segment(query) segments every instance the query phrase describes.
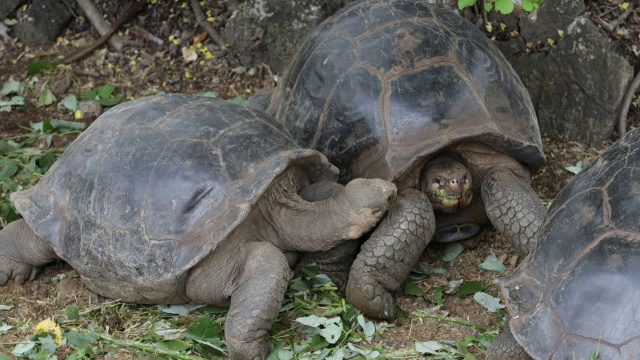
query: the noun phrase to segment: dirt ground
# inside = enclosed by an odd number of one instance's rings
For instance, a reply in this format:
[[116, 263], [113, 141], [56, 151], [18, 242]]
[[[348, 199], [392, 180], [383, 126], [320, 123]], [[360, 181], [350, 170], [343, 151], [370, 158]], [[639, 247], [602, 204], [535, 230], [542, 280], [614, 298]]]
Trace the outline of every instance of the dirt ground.
[[[87, 45], [99, 36], [84, 19], [75, 19], [56, 44], [47, 48], [7, 47], [0, 57], [0, 85], [11, 79], [34, 83], [25, 97], [25, 107], [7, 112], [0, 112], [0, 133], [2, 139], [23, 133], [31, 123], [48, 119], [75, 120], [71, 112], [57, 108], [55, 104], [45, 107], [36, 107], [35, 98], [45, 81], [51, 84], [67, 82], [71, 85], [56, 94], [58, 101], [68, 94], [80, 95], [86, 90], [108, 84], [116, 86], [115, 95], [131, 100], [163, 91], [193, 94], [203, 91], [215, 91], [220, 98], [248, 97], [261, 88], [274, 86], [276, 77], [266, 65], [245, 69], [232, 54], [222, 55], [208, 38], [200, 43], [214, 56], [208, 58], [196, 47], [197, 60], [185, 60], [182, 48], [197, 44], [193, 37], [201, 37], [202, 31], [194, 25], [190, 10], [168, 2], [159, 1], [149, 7], [119, 33], [128, 45], [122, 54], [104, 47], [84, 59], [69, 66], [59, 66], [55, 70], [31, 76], [27, 75], [27, 65], [36, 60], [53, 59]], [[69, 304], [82, 308], [104, 308], [92, 323], [108, 333], [120, 333], [132, 337], [143, 330], [136, 328], [136, 319], [119, 316], [121, 308], [129, 306], [92, 294], [81, 282], [77, 273], [63, 262], [46, 268], [39, 278], [23, 286], [13, 284], [0, 288], [0, 304], [13, 306], [12, 310], [0, 312], [8, 321], [36, 323], [48, 317], [58, 317]], [[444, 250], [443, 246], [431, 245], [422, 258], [430, 268], [444, 268], [449, 274], [449, 279], [437, 274], [418, 284], [427, 295], [435, 287], [446, 287], [448, 280], [461, 279], [480, 282], [486, 286], [484, 291], [494, 295], [500, 294], [493, 280], [503, 275], [479, 269], [479, 265], [492, 252], [507, 263], [507, 274], [513, 271], [519, 261], [502, 237], [488, 230], [478, 247], [464, 252], [452, 262], [441, 261]], [[414, 315], [417, 311], [432, 308], [435, 304], [420, 297], [398, 294], [396, 304], [410, 315], [391, 323], [384, 335], [375, 337], [371, 344], [393, 349], [412, 348], [415, 341], [442, 340], [459, 341], [476, 332], [472, 327]], [[548, 162], [533, 177], [533, 188], [549, 203], [573, 175], [564, 168], [580, 161], [588, 163], [612, 142], [608, 141], [597, 147], [588, 147], [550, 135], [544, 135], [543, 141]], [[501, 325], [499, 314], [490, 314], [470, 297], [444, 296], [444, 306], [450, 318], [471, 322], [490, 329]], [[15, 343], [31, 335], [33, 326], [26, 326], [0, 337], [0, 353], [10, 353]], [[212, 10], [216, 26], [223, 24], [227, 14], [221, 1], [206, 0], [204, 7]], [[137, 36], [126, 29], [133, 25], [145, 29], [163, 41], [162, 46]], [[122, 347], [117, 353], [105, 355], [109, 359], [139, 358], [136, 352]], [[118, 2], [105, 2], [101, 8], [111, 17], [118, 12]], [[73, 135], [57, 140], [56, 146], [61, 147], [73, 140]], [[625, 40], [619, 45], [630, 49], [636, 44]], [[58, 348], [58, 358], [65, 358], [65, 348]], [[95, 119], [84, 117], [81, 121], [88, 125]], [[638, 116], [635, 104], [629, 116]], [[479, 358], [483, 355], [478, 349], [471, 351]], [[596, 1], [589, 4], [595, 8]]]

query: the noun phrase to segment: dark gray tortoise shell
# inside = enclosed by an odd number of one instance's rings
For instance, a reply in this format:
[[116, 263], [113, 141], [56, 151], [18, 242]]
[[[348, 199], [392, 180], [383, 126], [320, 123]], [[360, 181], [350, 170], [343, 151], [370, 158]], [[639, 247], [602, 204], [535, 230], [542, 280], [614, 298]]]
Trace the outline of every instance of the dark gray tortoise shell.
[[529, 95], [509, 63], [489, 39], [471, 24], [454, 13], [431, 6], [424, 1], [406, 0], [369, 0], [352, 3], [325, 22], [311, 35], [291, 62], [275, 92], [268, 112], [276, 115], [302, 147], [319, 149], [340, 169], [342, 181], [357, 177], [397, 180], [420, 159], [456, 142], [470, 140], [483, 142], [535, 168], [545, 161], [536, 117]]
[[637, 359], [640, 353], [640, 183], [640, 129], [636, 129], [612, 146], [587, 168], [580, 173], [558, 194], [549, 210], [539, 233], [538, 241], [530, 255], [511, 276], [501, 281], [509, 312], [513, 319], [509, 322], [515, 339], [536, 359], [588, 359], [591, 350], [599, 350], [599, 359]]
[[[13, 195], [16, 207], [35, 232], [49, 240], [56, 254], [81, 273], [99, 277], [104, 267], [108, 267], [110, 279], [143, 284], [148, 287], [182, 275], [205, 256], [239, 224], [244, 220], [252, 206], [275, 177], [293, 162], [305, 166], [315, 180], [337, 178], [337, 171], [318, 151], [300, 149], [283, 128], [272, 117], [245, 107], [210, 98], [174, 94], [150, 97], [125, 103], [111, 109], [101, 116], [71, 145], [63, 156], [35, 187]], [[199, 233], [205, 233], [211, 236], [191, 236]]]

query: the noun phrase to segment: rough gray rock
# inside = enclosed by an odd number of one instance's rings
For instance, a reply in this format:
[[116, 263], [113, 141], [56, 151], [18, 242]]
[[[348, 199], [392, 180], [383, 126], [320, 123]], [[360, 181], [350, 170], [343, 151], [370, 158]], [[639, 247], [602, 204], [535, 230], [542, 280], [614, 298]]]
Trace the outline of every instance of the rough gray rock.
[[247, 0], [239, 4], [222, 31], [222, 35], [226, 43], [230, 44], [233, 51], [239, 53], [241, 62], [247, 66], [263, 63], [269, 64], [275, 72], [281, 72], [306, 36], [320, 23], [351, 0]]
[[616, 53], [609, 38], [603, 33], [586, 17], [580, 16], [568, 26], [564, 36], [547, 54], [541, 53], [527, 54], [523, 51], [517, 51], [517, 44], [501, 45], [501, 49], [507, 56], [529, 91], [538, 115], [541, 132], [551, 132], [563, 135], [568, 139], [591, 145], [598, 145], [611, 134], [617, 118], [620, 104], [626, 89], [633, 76], [633, 69], [624, 58]]
[[583, 14], [586, 10], [585, 4], [583, 0], [546, 0], [541, 3], [539, 8], [535, 17], [535, 21], [530, 20], [528, 16], [524, 16], [519, 20], [520, 34], [526, 41], [535, 43], [539, 41], [546, 42], [548, 38], [558, 39], [558, 30], [564, 30], [579, 16]]
[[25, 1], [23, 0], [4, 0], [0, 1], [0, 20], [4, 19], [11, 13], [20, 5]]
[[41, 45], [55, 41], [57, 37], [65, 28], [67, 24], [72, 18], [72, 14], [68, 6], [64, 0], [33, 0], [32, 4], [22, 17], [18, 19], [18, 22], [15, 27], [15, 33], [22, 42], [29, 45]]

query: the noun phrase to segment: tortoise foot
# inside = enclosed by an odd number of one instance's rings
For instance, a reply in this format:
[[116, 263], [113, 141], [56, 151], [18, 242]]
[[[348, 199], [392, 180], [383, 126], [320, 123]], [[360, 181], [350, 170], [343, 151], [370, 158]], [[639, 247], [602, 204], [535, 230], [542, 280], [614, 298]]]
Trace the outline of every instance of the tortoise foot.
[[[372, 276], [366, 275], [360, 275], [350, 278], [347, 285], [346, 294], [347, 299], [350, 303], [363, 312], [365, 316], [376, 319], [389, 320], [395, 319], [395, 305], [392, 294], [388, 291]], [[351, 276], [356, 275], [352, 273]]]
[[3, 286], [7, 284], [9, 280], [14, 280], [17, 284], [21, 285], [29, 281], [33, 281], [38, 276], [41, 271], [41, 267], [35, 267], [25, 263], [16, 261], [0, 254], [0, 286]]

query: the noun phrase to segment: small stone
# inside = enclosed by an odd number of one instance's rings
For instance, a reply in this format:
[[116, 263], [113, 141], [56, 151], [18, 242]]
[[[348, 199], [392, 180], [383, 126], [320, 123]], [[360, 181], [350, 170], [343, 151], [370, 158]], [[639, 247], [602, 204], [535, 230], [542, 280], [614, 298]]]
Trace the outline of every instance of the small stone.
[[82, 114], [82, 118], [96, 118], [102, 114], [104, 110], [102, 106], [98, 101], [92, 100], [94, 101], [84, 101], [79, 103], [79, 108]]

